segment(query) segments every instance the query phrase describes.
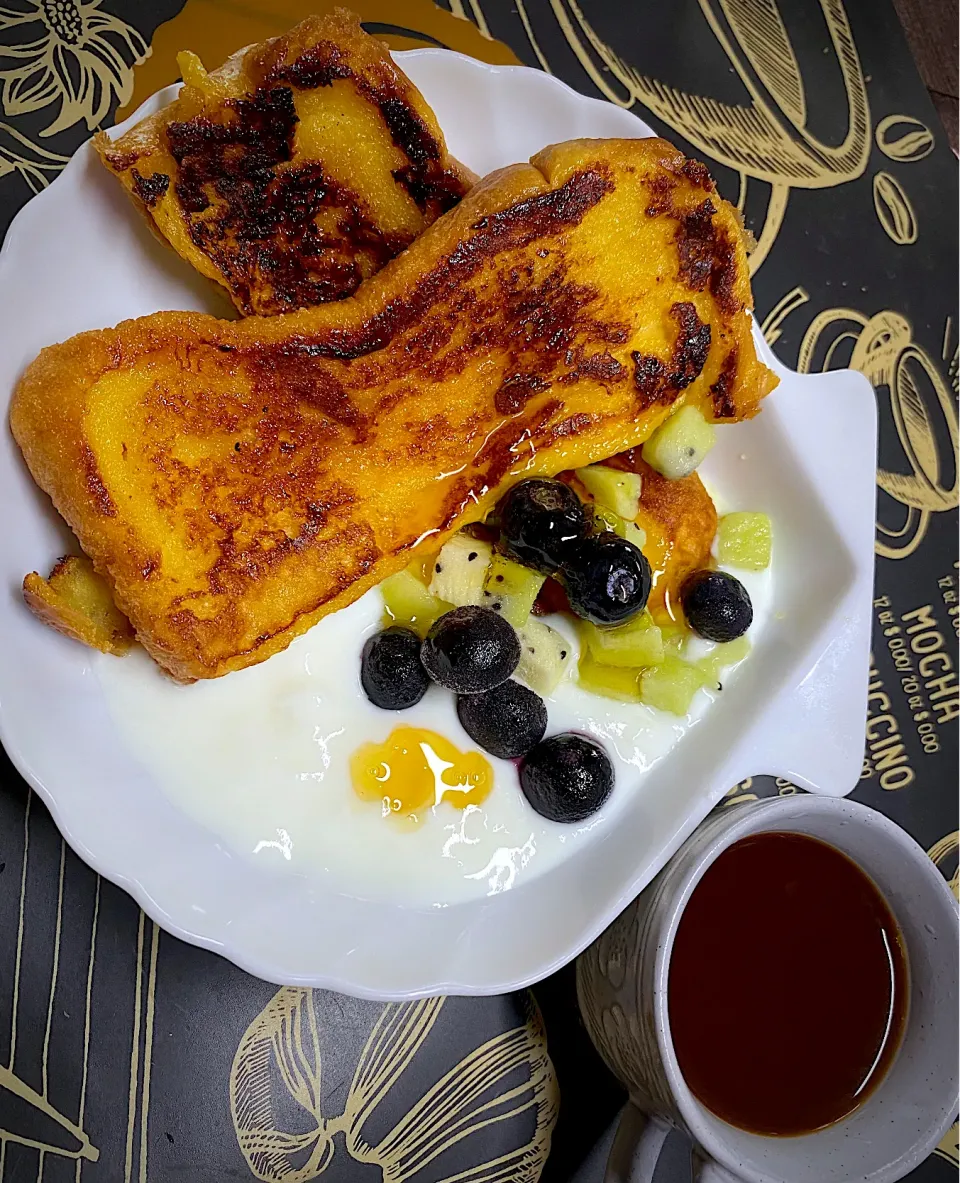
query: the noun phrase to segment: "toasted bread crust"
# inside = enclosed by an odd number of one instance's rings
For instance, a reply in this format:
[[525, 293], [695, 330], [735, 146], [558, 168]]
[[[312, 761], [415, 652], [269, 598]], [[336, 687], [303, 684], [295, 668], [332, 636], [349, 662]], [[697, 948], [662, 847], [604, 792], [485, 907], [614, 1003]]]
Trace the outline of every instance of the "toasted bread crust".
[[355, 14], [339, 9], [323, 17], [309, 17], [285, 35], [241, 50], [210, 75], [191, 54], [180, 55], [186, 83], [177, 99], [112, 142], [102, 133], [94, 141], [102, 162], [118, 177], [155, 232], [198, 270], [225, 288], [242, 314], [270, 315], [346, 297], [462, 197], [474, 177], [448, 154], [437, 121], [421, 95], [391, 59], [385, 45], [364, 33]]
[[67, 556], [59, 560], [46, 580], [35, 571], [24, 578], [22, 591], [25, 603], [39, 620], [63, 635], [103, 652], [119, 656], [125, 653], [134, 642], [133, 628], [115, 607], [109, 585], [95, 573], [89, 560], [83, 556]]
[[11, 425], [35, 478], [70, 524], [153, 657], [178, 679], [213, 677], [259, 662], [463, 525], [483, 518], [509, 484], [527, 475], [551, 474], [601, 460], [640, 444], [683, 399], [726, 421], [753, 415], [776, 379], [756, 358], [751, 333], [747, 264], [735, 215], [706, 177], [663, 140], [569, 142], [488, 178], [349, 300], [279, 317], [223, 322], [201, 314], [161, 313], [47, 348], [25, 374], [12, 401]]
[[636, 522], [647, 534], [644, 550], [653, 571], [653, 584], [648, 605], [655, 618], [682, 616], [680, 593], [684, 582], [693, 572], [712, 565], [711, 551], [718, 524], [718, 515], [713, 501], [697, 472], [678, 480], [669, 480], [643, 461], [640, 448], [633, 448], [607, 462], [610, 466], [638, 473], [642, 479], [640, 502]]

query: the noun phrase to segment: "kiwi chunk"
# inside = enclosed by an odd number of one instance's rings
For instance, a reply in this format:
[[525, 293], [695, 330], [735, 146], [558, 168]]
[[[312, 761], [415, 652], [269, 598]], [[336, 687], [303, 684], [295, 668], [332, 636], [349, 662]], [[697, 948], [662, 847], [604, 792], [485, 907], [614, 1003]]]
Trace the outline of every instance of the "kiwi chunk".
[[694, 472], [716, 441], [715, 428], [704, 417], [700, 410], [690, 405], [684, 405], [667, 419], [660, 426], [643, 445], [642, 457], [648, 464], [668, 479], [676, 480], [688, 476]]
[[686, 715], [697, 692], [710, 681], [698, 665], [686, 662], [668, 653], [660, 665], [643, 670], [639, 680], [640, 698], [645, 704], [678, 716]]
[[641, 672], [638, 668], [621, 667], [602, 664], [595, 659], [589, 649], [585, 649], [580, 658], [578, 666], [578, 680], [581, 687], [588, 692], [625, 702], [638, 703], [642, 700], [639, 681]]
[[646, 532], [633, 521], [626, 520], [614, 512], [595, 503], [592, 507], [593, 511], [594, 524], [598, 532], [611, 532], [633, 543], [641, 551], [646, 543]]
[[703, 658], [696, 663], [703, 673], [705, 681], [715, 688], [719, 688], [719, 676], [722, 670], [743, 660], [750, 653], [751, 645], [749, 639], [744, 635], [731, 642], [717, 645]]
[[546, 576], [499, 554], [494, 554], [486, 572], [481, 604], [499, 613], [515, 628], [520, 629], [527, 623], [534, 603]]
[[665, 656], [662, 632], [646, 610], [632, 620], [617, 626], [599, 626], [584, 621], [580, 630], [582, 639], [592, 658], [596, 663], [618, 667], [631, 667], [635, 669], [660, 664]]
[[636, 518], [638, 512], [642, 483], [640, 475], [634, 472], [622, 471], [600, 464], [596, 464], [575, 470], [575, 475], [590, 494], [598, 505], [613, 512], [621, 518], [628, 521]]
[[433, 595], [412, 570], [406, 569], [389, 577], [380, 584], [380, 590], [383, 597], [387, 618], [391, 624], [409, 628], [423, 638], [433, 623], [442, 615], [451, 610], [452, 605]]
[[735, 512], [725, 515], [720, 521], [718, 531], [718, 557], [721, 564], [757, 571], [765, 569], [770, 565], [772, 548], [772, 531], [770, 518], [767, 514], [758, 512]]

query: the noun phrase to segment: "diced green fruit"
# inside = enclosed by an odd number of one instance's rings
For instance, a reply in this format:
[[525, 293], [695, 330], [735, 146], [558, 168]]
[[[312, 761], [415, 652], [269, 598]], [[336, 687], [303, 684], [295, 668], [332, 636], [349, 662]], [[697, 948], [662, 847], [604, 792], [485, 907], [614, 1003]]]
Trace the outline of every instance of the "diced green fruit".
[[517, 563], [499, 554], [494, 554], [485, 576], [485, 582], [480, 603], [502, 615], [516, 629], [522, 628], [526, 623], [541, 587], [545, 580], [545, 575]]
[[721, 564], [757, 571], [767, 568], [771, 562], [772, 539], [771, 521], [767, 514], [755, 512], [736, 512], [725, 515], [720, 521], [718, 532], [718, 557]]
[[409, 628], [423, 638], [435, 620], [451, 609], [452, 605], [431, 594], [422, 581], [408, 569], [388, 577], [380, 585], [387, 616], [392, 624]]
[[578, 666], [578, 680], [581, 688], [591, 693], [625, 702], [637, 703], [641, 701], [639, 677], [641, 673], [639, 669], [606, 665], [596, 661], [589, 650], [585, 649], [581, 655]]
[[595, 530], [601, 532], [619, 533], [622, 528], [623, 520], [619, 515], [599, 504], [591, 505]]
[[492, 557], [492, 547], [488, 543], [458, 532], [443, 546], [436, 558], [428, 590], [438, 598], [456, 606], [477, 605], [481, 603], [485, 576]]
[[745, 635], [731, 642], [717, 645], [708, 655], [696, 663], [703, 672], [704, 678], [715, 685], [719, 682], [719, 675], [722, 670], [743, 660], [749, 654], [751, 646], [748, 639]]
[[669, 622], [663, 621], [660, 626], [665, 653], [680, 656], [690, 635], [689, 630], [676, 621]]
[[687, 714], [695, 694], [705, 685], [704, 672], [696, 665], [685, 662], [674, 656], [668, 654], [661, 665], [643, 670], [640, 676], [640, 700], [650, 706], [680, 716]]
[[661, 631], [648, 612], [644, 612], [624, 624], [612, 627], [599, 627], [586, 621], [581, 626], [581, 635], [594, 661], [609, 666], [637, 668], [659, 664], [664, 658], [664, 649]]
[[591, 495], [599, 506], [610, 510], [621, 518], [627, 520], [635, 519], [638, 511], [642, 483], [640, 474], [614, 469], [598, 463], [590, 466], [575, 470], [575, 475]]
[[642, 458], [657, 471], [669, 479], [679, 479], [691, 475], [714, 445], [716, 434], [713, 425], [706, 421], [699, 409], [690, 405], [684, 405], [661, 425], [644, 444], [642, 450]]
[[572, 643], [557, 630], [531, 617], [523, 628], [517, 630], [521, 645], [521, 658], [514, 675], [541, 696], [548, 696], [554, 691], [570, 665], [572, 654]]
[[646, 542], [646, 532], [634, 522], [626, 520], [610, 510], [595, 504], [592, 506], [595, 526], [601, 532], [605, 531], [613, 533], [629, 541], [641, 551]]

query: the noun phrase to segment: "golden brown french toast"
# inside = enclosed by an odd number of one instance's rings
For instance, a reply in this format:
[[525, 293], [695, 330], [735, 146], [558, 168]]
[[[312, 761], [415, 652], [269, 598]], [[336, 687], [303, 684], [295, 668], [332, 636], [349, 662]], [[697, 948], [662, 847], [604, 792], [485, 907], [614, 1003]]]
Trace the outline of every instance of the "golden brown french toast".
[[637, 522], [646, 533], [644, 552], [652, 567], [653, 583], [648, 605], [656, 620], [680, 612], [680, 591], [687, 576], [710, 564], [712, 544], [717, 531], [718, 517], [715, 505], [697, 472], [675, 481], [664, 477], [642, 459], [639, 448], [633, 448], [607, 462], [610, 466], [641, 474], [642, 482]]
[[193, 53], [179, 55], [184, 85], [177, 99], [112, 142], [103, 133], [95, 139], [97, 151], [160, 235], [189, 263], [225, 288], [242, 314], [270, 315], [345, 297], [407, 246], [428, 225], [457, 202], [475, 177], [449, 156], [435, 116], [417, 89], [392, 61], [386, 46], [362, 30], [358, 17], [341, 8], [326, 16], [307, 18], [285, 35], [242, 50], [209, 75]]
[[59, 559], [47, 580], [34, 571], [23, 579], [24, 602], [41, 621], [64, 635], [104, 652], [122, 656], [134, 642], [133, 629], [116, 607], [108, 583], [95, 572], [88, 557], [71, 555]]
[[751, 332], [749, 279], [737, 212], [718, 197], [705, 170], [662, 140], [573, 140], [490, 176], [348, 300], [281, 316], [225, 322], [198, 313], [159, 313], [46, 348], [27, 371], [14, 395], [10, 422], [33, 475], [75, 532], [150, 654], [178, 680], [213, 677], [259, 662], [459, 528], [484, 517], [508, 485], [526, 475], [553, 474], [608, 458], [642, 442], [684, 400], [720, 422], [752, 416], [777, 379], [756, 357]]

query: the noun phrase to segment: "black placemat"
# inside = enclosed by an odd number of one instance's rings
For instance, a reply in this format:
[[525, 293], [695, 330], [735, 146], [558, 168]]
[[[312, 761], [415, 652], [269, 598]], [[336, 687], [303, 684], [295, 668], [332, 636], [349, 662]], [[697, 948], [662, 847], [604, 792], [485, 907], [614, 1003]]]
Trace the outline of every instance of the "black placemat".
[[[854, 795], [902, 823], [957, 884], [957, 473], [957, 168], [887, 0], [704, 1], [628, 7], [610, 0], [452, 0], [442, 12], [423, 0], [366, 0], [357, 6], [369, 28], [401, 47], [438, 42], [489, 59], [547, 68], [582, 92], [627, 105], [683, 149], [707, 160], [725, 196], [740, 201], [759, 243], [754, 282], [758, 318], [784, 362], [807, 371], [858, 365], [876, 385], [880, 418], [875, 649], [863, 777]], [[381, 1179], [386, 1153], [368, 1153], [438, 1080], [483, 1046], [493, 1096], [514, 1090], [523, 1101], [407, 1178], [427, 1183], [517, 1150], [502, 1179], [535, 1179], [544, 1155], [559, 1084], [561, 1107], [543, 1180], [598, 1182], [622, 1091], [597, 1058], [578, 1019], [571, 966], [534, 989], [540, 1013], [527, 994], [487, 1000], [451, 999], [418, 1011], [361, 1003], [323, 992], [279, 990], [159, 931], [124, 894], [92, 873], [66, 849], [44, 809], [0, 756], [0, 1181], [288, 1179]], [[7, 0], [0, 14], [0, 231], [115, 107], [169, 79], [169, 50], [250, 30], [241, 42], [278, 32], [319, 4], [160, 0]], [[389, 1028], [392, 1063], [402, 1068], [359, 1133], [361, 1090], [379, 1087], [363, 1053]], [[956, 1176], [957, 1126], [913, 1177], [931, 1183]], [[689, 1151], [678, 1138], [661, 1160], [656, 1183], [690, 1178]], [[796, 789], [760, 776], [733, 788], [725, 804]], [[523, 1042], [522, 1066], [497, 1074], [504, 1039]], [[419, 1022], [427, 1033], [410, 1059], [410, 1030]], [[541, 1012], [556, 1076], [544, 1058]], [[750, 1005], [731, 982], [730, 1000]]]

